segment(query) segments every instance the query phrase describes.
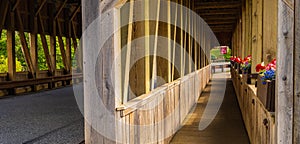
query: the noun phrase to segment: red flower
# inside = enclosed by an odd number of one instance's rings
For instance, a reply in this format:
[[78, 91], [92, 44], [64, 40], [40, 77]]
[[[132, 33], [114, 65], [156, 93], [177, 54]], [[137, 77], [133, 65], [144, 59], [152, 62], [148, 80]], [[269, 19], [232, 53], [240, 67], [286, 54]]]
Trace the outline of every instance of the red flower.
[[262, 64], [258, 64], [256, 67], [256, 72], [260, 72], [262, 70], [266, 69], [266, 66], [265, 68], [264, 63], [260, 63]]
[[242, 63], [242, 59], [241, 61], [240, 57], [237, 57], [235, 60], [235, 62], [240, 63]]
[[245, 60], [243, 61], [250, 61], [252, 56], [250, 55], [249, 55], [243, 59]]
[[270, 70], [271, 69], [276, 70], [276, 65], [272, 64], [274, 63], [270, 63], [266, 66], [266, 70]]
[[276, 65], [276, 59], [274, 59], [271, 61], [271, 65], [272, 64]]
[[235, 56], [231, 56], [230, 60], [233, 61], [235, 61], [236, 57]]

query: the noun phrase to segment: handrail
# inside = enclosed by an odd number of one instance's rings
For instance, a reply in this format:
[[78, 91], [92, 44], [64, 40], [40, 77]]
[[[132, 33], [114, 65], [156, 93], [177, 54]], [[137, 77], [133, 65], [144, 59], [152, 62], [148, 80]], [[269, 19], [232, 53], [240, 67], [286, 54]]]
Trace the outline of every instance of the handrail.
[[61, 81], [71, 80], [75, 76], [79, 78], [82, 77], [82, 74], [78, 74], [74, 75], [69, 74], [69, 75], [54, 76], [50, 77], [42, 78], [32, 79], [16, 81], [6, 81], [0, 82], [0, 90], [7, 89], [15, 88], [20, 87], [29, 86], [34, 85], [47, 83]]
[[209, 65], [207, 66], [206, 66], [201, 69], [197, 70], [178, 79], [170, 83], [167, 83], [153, 90], [149, 93], [148, 94], [144, 94], [138, 97], [131, 100], [126, 103], [116, 107], [116, 111], [120, 111], [121, 117], [123, 117], [133, 112], [144, 105], [151, 102], [157, 98], [164, 98], [161, 96], [163, 96], [162, 94], [173, 88], [175, 86], [177, 86], [189, 79], [192, 78], [200, 72], [210, 67], [210, 65]]

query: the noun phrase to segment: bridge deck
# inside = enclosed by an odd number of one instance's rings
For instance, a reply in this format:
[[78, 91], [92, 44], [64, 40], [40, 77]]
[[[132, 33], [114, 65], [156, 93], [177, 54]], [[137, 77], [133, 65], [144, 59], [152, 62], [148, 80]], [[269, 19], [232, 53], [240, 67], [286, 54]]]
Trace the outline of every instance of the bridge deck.
[[[80, 143], [83, 139], [83, 119], [80, 112], [77, 107], [73, 92], [71, 87], [31, 94], [24, 96], [19, 96], [3, 99], [0, 100], [0, 125], [1, 129], [0, 138], [0, 143]], [[222, 143], [239, 144], [247, 144], [249, 141], [244, 126], [236, 98], [231, 80], [227, 79], [230, 75], [226, 74], [226, 78], [221, 78], [224, 74], [220, 73], [218, 74], [214, 74], [214, 78], [202, 94], [198, 101], [197, 105], [194, 110], [186, 119], [185, 125], [177, 132], [172, 141], [173, 144], [186, 143], [192, 144], [193, 143], [218, 144]], [[224, 88], [224, 85], [220, 84], [221, 81], [227, 81], [224, 100], [215, 118], [209, 126], [205, 130], [201, 131], [198, 130], [198, 126], [208, 100], [211, 96], [212, 89]], [[213, 99], [210, 102], [217, 104], [217, 99]]]
[[[232, 80], [225, 78], [219, 78], [223, 74], [215, 74], [214, 77], [218, 80], [210, 82], [203, 93], [199, 99], [195, 109], [189, 115], [186, 119], [186, 121], [182, 128], [179, 130], [173, 138], [171, 143], [174, 144], [200, 144], [198, 143], [205, 144], [245, 144], [250, 143], [244, 126], [241, 114], [235, 94], [233, 87]], [[217, 86], [220, 81], [225, 80], [227, 81], [224, 99], [219, 111], [215, 118], [212, 122], [206, 129], [202, 131], [198, 130], [200, 120], [204, 112], [204, 108], [205, 108], [208, 102], [212, 88], [212, 87]], [[212, 103], [217, 104], [217, 99], [212, 99]], [[205, 115], [203, 118], [205, 119]]]
[[24, 143], [28, 144], [35, 143], [79, 143], [83, 141], [84, 137], [83, 123], [83, 118], [77, 106], [74, 96], [72, 87], [67, 87], [65, 88], [29, 94], [24, 96], [18, 96], [0, 99], [0, 144], [17, 144]]

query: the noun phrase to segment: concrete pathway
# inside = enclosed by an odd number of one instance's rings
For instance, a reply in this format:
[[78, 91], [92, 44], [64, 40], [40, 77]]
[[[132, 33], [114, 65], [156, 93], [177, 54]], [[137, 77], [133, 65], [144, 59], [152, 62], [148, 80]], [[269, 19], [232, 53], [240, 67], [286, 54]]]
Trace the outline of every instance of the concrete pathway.
[[0, 99], [0, 144], [20, 144], [24, 143], [29, 144], [35, 143], [40, 144], [78, 144], [84, 140], [84, 135], [83, 126], [84, 124], [83, 117], [79, 110], [77, 106], [72, 87], [65, 88], [24, 95], [23, 95]]
[[[250, 143], [244, 126], [241, 114], [235, 94], [232, 82], [228, 73], [222, 73], [220, 74], [214, 74], [212, 82], [209, 83], [205, 90], [201, 95], [195, 108], [189, 115], [186, 119], [183, 126], [176, 134], [173, 138], [171, 142], [173, 144], [248, 144]], [[209, 122], [210, 117], [213, 122], [207, 127], [202, 125]], [[221, 103], [220, 109], [216, 113], [215, 118], [213, 113], [218, 109], [218, 104]], [[209, 103], [211, 109], [204, 110]], [[198, 130], [203, 128], [204, 126], [205, 130]], [[199, 125], [201, 119], [202, 124]], [[222, 95], [224, 95], [224, 100], [222, 96]]]

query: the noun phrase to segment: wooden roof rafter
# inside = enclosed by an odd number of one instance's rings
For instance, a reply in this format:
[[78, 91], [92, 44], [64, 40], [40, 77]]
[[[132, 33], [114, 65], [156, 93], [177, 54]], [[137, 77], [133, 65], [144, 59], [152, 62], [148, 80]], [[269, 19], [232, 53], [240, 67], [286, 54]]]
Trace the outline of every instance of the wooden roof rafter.
[[[194, 0], [195, 5], [193, 10], [197, 13], [203, 18], [213, 31], [214, 33], [218, 33], [217, 37], [221, 39], [221, 44], [224, 45], [230, 45], [230, 42], [231, 37], [228, 37], [227, 41], [224, 37], [221, 37], [220, 33], [225, 33], [223, 34], [229, 35], [226, 33], [232, 33], [236, 24], [241, 11], [242, 4], [242, 0]], [[229, 42], [229, 43], [225, 43], [225, 42]]]

